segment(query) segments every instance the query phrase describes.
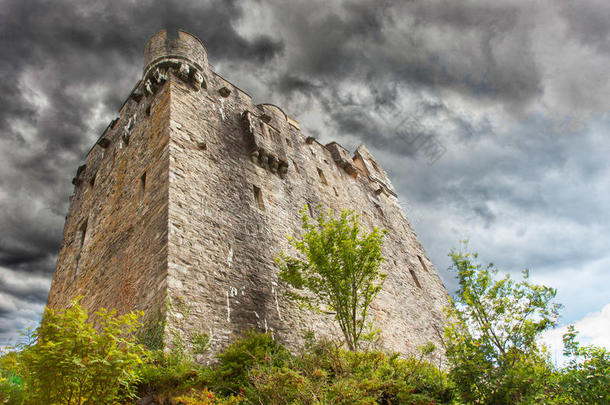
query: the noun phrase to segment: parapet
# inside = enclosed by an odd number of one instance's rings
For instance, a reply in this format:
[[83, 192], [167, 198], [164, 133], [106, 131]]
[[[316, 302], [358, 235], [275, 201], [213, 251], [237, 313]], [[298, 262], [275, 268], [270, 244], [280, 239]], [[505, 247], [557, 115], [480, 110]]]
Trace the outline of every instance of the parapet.
[[207, 66], [207, 53], [200, 39], [186, 31], [178, 30], [178, 38], [169, 38], [166, 31], [162, 30], [154, 35], [147, 43], [144, 50], [144, 76], [146, 76], [148, 71], [161, 62], [168, 61], [180, 62], [185, 61], [192, 64], [200, 71], [205, 71]]

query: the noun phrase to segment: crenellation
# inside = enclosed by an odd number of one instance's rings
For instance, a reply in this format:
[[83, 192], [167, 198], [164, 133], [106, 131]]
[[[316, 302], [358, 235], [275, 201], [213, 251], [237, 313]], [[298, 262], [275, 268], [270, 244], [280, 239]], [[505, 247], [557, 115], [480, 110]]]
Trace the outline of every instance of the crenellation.
[[372, 307], [376, 320], [387, 348], [409, 353], [428, 340], [439, 341], [436, 331], [443, 323], [442, 307], [448, 303], [447, 294], [397, 201], [396, 193], [385, 171], [363, 145], [352, 155], [335, 141], [325, 145], [301, 132], [298, 122], [274, 104], [255, 104], [250, 96], [213, 71], [201, 42], [190, 34], [178, 30], [178, 38], [169, 38], [163, 30], [146, 44], [144, 74], [113, 121], [88, 154], [86, 164], [79, 167], [73, 182], [75, 186], [49, 300], [50, 307], [64, 307], [72, 297], [82, 294], [85, 308], [114, 307], [121, 313], [142, 308], [150, 318], [163, 310], [166, 297], [190, 303], [192, 309], [185, 326], [210, 333], [212, 351], [199, 360], [204, 360], [228, 343], [233, 335], [248, 327], [268, 331], [292, 348], [300, 343], [303, 329], [312, 328], [322, 334], [339, 335], [330, 314], [306, 314], [285, 298], [285, 287], [278, 280], [274, 258], [280, 250], [290, 250], [286, 236], [301, 233], [299, 210], [307, 203], [312, 216], [324, 209], [352, 209], [361, 214], [363, 226], [389, 229], [382, 251], [387, 260], [381, 269], [389, 275], [383, 290]]

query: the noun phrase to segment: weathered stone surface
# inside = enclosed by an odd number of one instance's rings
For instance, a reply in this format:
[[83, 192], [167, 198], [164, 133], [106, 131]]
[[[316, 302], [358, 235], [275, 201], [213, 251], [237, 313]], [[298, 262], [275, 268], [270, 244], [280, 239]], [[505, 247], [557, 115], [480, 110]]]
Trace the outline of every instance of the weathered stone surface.
[[[442, 308], [449, 302], [447, 293], [403, 212], [387, 174], [362, 145], [352, 158], [340, 144], [323, 145], [301, 133], [297, 121], [272, 104], [255, 104], [251, 97], [212, 71], [200, 41], [185, 32], [170, 41], [163, 32], [154, 36], [146, 47], [146, 69], [137, 91], [147, 96], [139, 102], [130, 97], [123, 107], [117, 124], [103, 134], [110, 141], [106, 149], [91, 148], [85, 167], [78, 172], [49, 301], [51, 307], [65, 307], [75, 295], [83, 295], [83, 305], [92, 310], [102, 307], [117, 308], [120, 313], [142, 308], [151, 317], [164, 308], [164, 299], [183, 300], [191, 307], [183, 326], [210, 334], [213, 354], [245, 328], [265, 329], [293, 348], [299, 343], [304, 330], [312, 329], [321, 334], [339, 334], [331, 315], [315, 315], [301, 310], [284, 298], [284, 287], [278, 281], [274, 258], [280, 250], [290, 250], [286, 235], [301, 234], [299, 211], [303, 206], [356, 210], [366, 227], [378, 226], [389, 230], [382, 250], [386, 259], [382, 270], [389, 275], [372, 311], [386, 347], [407, 354], [428, 341], [438, 342], [443, 324]], [[190, 79], [196, 71], [206, 79], [204, 87], [185, 79], [183, 65], [188, 66]], [[167, 78], [156, 81], [157, 70]], [[93, 185], [85, 180], [95, 175]]]

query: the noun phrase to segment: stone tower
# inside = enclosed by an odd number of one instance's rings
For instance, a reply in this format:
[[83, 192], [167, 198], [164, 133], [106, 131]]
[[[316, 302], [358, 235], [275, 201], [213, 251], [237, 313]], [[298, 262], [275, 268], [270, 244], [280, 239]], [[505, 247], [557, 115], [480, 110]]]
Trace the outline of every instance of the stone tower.
[[315, 315], [299, 309], [284, 298], [273, 259], [281, 249], [290, 251], [286, 236], [301, 232], [299, 211], [305, 204], [338, 210], [348, 208], [362, 214], [364, 225], [388, 229], [383, 248], [385, 260], [382, 271], [388, 274], [384, 288], [374, 303], [372, 312], [386, 348], [408, 353], [428, 341], [438, 342], [443, 325], [442, 309], [448, 302], [447, 292], [404, 215], [388, 175], [363, 145], [352, 154], [335, 142], [324, 145], [301, 133], [298, 122], [273, 104], [255, 104], [250, 96], [214, 72], [200, 39], [180, 30], [176, 39], [161, 31], [151, 38], [145, 48], [145, 71], [115, 118], [88, 153], [85, 164], [78, 168], [48, 304], [61, 309], [79, 294], [84, 307], [92, 311], [101, 307], [116, 308], [119, 313], [142, 309], [150, 320], [156, 313], [165, 316], [166, 300], [181, 300], [190, 306], [189, 315], [181, 321], [182, 327], [209, 333], [213, 352], [227, 344], [233, 336], [246, 328], [272, 330], [277, 338], [292, 348], [301, 341], [302, 331], [308, 328], [323, 334], [337, 334], [331, 315]]

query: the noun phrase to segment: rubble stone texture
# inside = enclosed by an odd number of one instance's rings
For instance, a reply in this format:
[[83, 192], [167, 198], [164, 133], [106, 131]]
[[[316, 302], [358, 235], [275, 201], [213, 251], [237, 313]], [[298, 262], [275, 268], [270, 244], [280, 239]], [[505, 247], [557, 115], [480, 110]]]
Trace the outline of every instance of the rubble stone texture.
[[[287, 236], [301, 234], [299, 210], [307, 203], [314, 214], [317, 206], [332, 210], [354, 209], [368, 229], [375, 226], [389, 230], [384, 242], [382, 271], [388, 274], [383, 290], [372, 305], [375, 325], [380, 328], [384, 348], [408, 354], [429, 340], [438, 344], [443, 326], [443, 309], [448, 303], [448, 294], [398, 203], [396, 193], [384, 170], [363, 145], [352, 155], [338, 143], [323, 145], [301, 133], [298, 122], [272, 104], [255, 104], [250, 96], [214, 72], [200, 39], [180, 30], [176, 39], [161, 31], [151, 38], [145, 49], [145, 72], [118, 114], [88, 154], [86, 164], [79, 168], [73, 182], [75, 186], [48, 303], [51, 308], [66, 307], [74, 297], [82, 295], [81, 304], [91, 312], [105, 306], [123, 313], [139, 309], [151, 323], [158, 315], [167, 317], [166, 335], [171, 325], [210, 334], [211, 346], [207, 359], [247, 327], [269, 332], [293, 349], [299, 345], [305, 330], [313, 330], [319, 335], [339, 335], [331, 314], [314, 314], [299, 308], [284, 297], [285, 286], [279, 283], [274, 258], [281, 249], [290, 252]], [[180, 300], [190, 308], [187, 317], [167, 316], [167, 301], [175, 304]]]

